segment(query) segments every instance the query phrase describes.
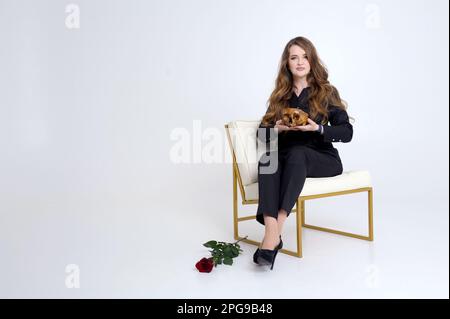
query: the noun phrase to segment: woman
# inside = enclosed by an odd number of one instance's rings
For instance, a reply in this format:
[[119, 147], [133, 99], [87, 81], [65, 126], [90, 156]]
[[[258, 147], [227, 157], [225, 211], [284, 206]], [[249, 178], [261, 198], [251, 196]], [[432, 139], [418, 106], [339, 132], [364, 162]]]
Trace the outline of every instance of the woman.
[[[259, 223], [265, 225], [265, 234], [261, 245], [256, 251], [253, 257], [255, 263], [273, 266], [277, 252], [283, 245], [281, 235], [284, 222], [289, 215], [299, 196], [304, 185], [306, 177], [329, 177], [342, 174], [343, 166], [337, 149], [333, 147], [332, 142], [350, 142], [353, 135], [353, 129], [346, 111], [346, 106], [341, 99], [337, 89], [329, 83], [327, 70], [320, 59], [313, 44], [307, 39], [303, 37], [296, 37], [288, 42], [283, 51], [275, 87], [268, 101], [269, 106], [261, 122], [257, 135], [260, 142], [267, 143], [271, 142], [271, 138], [277, 137], [278, 149], [267, 153], [271, 159], [275, 159], [276, 169], [268, 170], [263, 168], [273, 163], [259, 160], [258, 167], [259, 202], [256, 218]], [[309, 117], [306, 125], [293, 127], [283, 126], [281, 120], [282, 110], [287, 107], [298, 108], [308, 113]]]

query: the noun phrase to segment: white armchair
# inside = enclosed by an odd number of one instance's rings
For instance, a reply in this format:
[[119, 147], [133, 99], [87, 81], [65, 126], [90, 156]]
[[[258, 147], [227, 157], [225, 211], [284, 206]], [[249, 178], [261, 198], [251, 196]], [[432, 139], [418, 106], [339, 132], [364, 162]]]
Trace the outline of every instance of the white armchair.
[[[371, 241], [373, 241], [374, 236], [373, 231], [373, 190], [369, 172], [365, 170], [355, 170], [351, 171], [345, 171], [340, 175], [332, 177], [312, 178], [306, 178], [305, 184], [297, 201], [296, 206], [291, 213], [296, 213], [297, 245], [297, 251], [293, 251], [285, 249], [279, 251], [297, 257], [302, 257], [302, 227], [323, 231], [346, 236]], [[233, 159], [233, 211], [234, 237], [236, 240], [241, 239], [245, 242], [256, 245], [260, 245], [260, 242], [245, 238], [239, 237], [238, 223], [243, 221], [255, 219], [256, 215], [241, 217], [238, 216], [238, 203], [237, 186], [239, 186], [243, 205], [258, 204], [258, 162], [259, 156], [256, 144], [256, 132], [259, 126], [260, 121], [234, 121], [225, 125], [228, 141], [230, 146]], [[349, 194], [357, 192], [368, 192], [368, 235], [360, 235], [327, 228], [307, 224], [305, 220], [305, 201], [319, 198]]]

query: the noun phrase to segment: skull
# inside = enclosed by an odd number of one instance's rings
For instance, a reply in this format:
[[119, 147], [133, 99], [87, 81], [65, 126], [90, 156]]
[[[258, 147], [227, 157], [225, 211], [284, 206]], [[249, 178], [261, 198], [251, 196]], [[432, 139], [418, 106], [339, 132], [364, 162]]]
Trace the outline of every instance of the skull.
[[306, 125], [308, 123], [307, 121], [308, 117], [308, 113], [296, 108], [284, 108], [282, 114], [282, 124], [290, 127]]

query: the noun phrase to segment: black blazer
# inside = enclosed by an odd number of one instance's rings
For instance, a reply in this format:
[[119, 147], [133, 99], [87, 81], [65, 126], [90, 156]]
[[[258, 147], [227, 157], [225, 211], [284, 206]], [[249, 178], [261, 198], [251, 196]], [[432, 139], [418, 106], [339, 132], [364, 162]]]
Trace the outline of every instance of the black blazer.
[[[337, 149], [333, 147], [332, 142], [340, 142], [347, 143], [351, 141], [353, 136], [353, 126], [349, 122], [349, 118], [347, 112], [333, 105], [329, 105], [328, 110], [328, 122], [323, 127], [323, 134], [316, 132], [290, 131], [283, 131], [278, 136], [278, 148], [281, 149], [296, 145], [305, 145], [315, 149], [332, 155], [340, 159]], [[290, 107], [301, 109], [309, 114], [309, 110], [308, 95], [310, 88], [306, 87], [302, 91], [298, 97], [293, 91], [288, 103]], [[262, 142], [267, 144], [270, 140], [270, 130], [275, 125], [267, 126], [263, 126], [260, 123], [259, 128], [265, 128], [265, 134], [259, 135], [260, 130], [257, 131], [257, 138]], [[317, 119], [312, 119], [320, 125], [322, 118], [320, 114]]]

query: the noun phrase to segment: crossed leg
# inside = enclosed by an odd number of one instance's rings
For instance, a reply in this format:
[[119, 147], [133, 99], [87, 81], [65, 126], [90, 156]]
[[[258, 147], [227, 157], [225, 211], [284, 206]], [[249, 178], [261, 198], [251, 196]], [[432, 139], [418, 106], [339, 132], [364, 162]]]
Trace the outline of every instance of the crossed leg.
[[274, 249], [278, 245], [279, 241], [279, 237], [282, 233], [283, 225], [287, 218], [287, 213], [284, 209], [280, 209], [278, 213], [278, 217], [277, 219], [268, 215], [264, 215], [265, 227], [265, 233], [263, 241], [261, 247], [263, 249]]

